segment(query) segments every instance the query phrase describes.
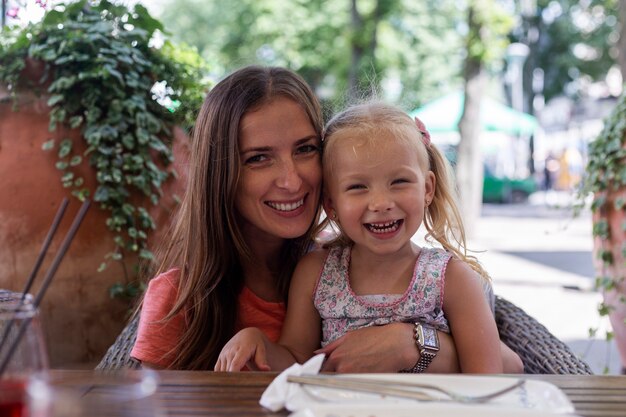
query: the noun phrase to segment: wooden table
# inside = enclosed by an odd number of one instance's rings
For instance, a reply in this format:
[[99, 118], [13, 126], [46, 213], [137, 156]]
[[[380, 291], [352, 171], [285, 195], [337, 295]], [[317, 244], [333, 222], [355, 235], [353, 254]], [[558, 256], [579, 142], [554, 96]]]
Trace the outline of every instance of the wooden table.
[[[260, 373], [254, 372], [230, 373], [197, 372], [191, 371], [158, 371], [160, 382], [158, 393], [169, 417], [200, 416], [234, 417], [287, 415], [287, 412], [272, 413], [262, 408], [258, 402], [263, 391], [276, 375], [275, 373]], [[626, 416], [626, 376], [530, 375], [525, 377], [547, 381], [559, 387], [564, 391], [575, 406], [577, 414], [584, 417], [599, 416]], [[77, 375], [85, 376], [94, 371], [73, 371], [55, 370], [51, 372], [55, 378], [71, 377]]]

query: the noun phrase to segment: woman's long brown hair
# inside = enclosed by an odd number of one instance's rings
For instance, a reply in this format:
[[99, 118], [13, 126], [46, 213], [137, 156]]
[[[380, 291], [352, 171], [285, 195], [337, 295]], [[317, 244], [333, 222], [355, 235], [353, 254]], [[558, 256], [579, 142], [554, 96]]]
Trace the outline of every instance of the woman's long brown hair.
[[[235, 203], [240, 167], [238, 138], [240, 121], [247, 112], [255, 110], [277, 97], [285, 97], [293, 100], [303, 108], [316, 132], [321, 137], [323, 119], [319, 104], [313, 92], [303, 79], [289, 69], [249, 66], [236, 71], [221, 81], [209, 92], [199, 113], [193, 133], [188, 182], [184, 198], [168, 235], [168, 240], [160, 252], [158, 272], [163, 272], [171, 268], [180, 268], [180, 276], [178, 298], [165, 320], [183, 311], [187, 323], [174, 351], [174, 360], [170, 367], [174, 369], [213, 369], [221, 348], [234, 335], [238, 296], [244, 283], [242, 261], [252, 256], [238, 224]], [[276, 285], [286, 302], [290, 278], [297, 261], [307, 249], [311, 241], [313, 229], [318, 220], [317, 215], [306, 234], [298, 239], [286, 240], [281, 258], [281, 268], [276, 278]]]

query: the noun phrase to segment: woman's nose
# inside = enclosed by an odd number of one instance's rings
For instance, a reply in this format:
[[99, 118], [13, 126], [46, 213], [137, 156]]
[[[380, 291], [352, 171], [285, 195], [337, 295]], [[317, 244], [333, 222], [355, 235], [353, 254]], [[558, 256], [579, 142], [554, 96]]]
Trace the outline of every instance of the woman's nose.
[[300, 188], [303, 181], [297, 165], [294, 161], [290, 160], [281, 164], [279, 175], [276, 181], [277, 186], [286, 190], [290, 192], [297, 192]]

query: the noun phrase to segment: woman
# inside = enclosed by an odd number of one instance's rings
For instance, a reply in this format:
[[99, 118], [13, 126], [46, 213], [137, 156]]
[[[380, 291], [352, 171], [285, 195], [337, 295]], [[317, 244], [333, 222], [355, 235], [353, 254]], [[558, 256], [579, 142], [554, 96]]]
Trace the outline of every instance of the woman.
[[[278, 339], [284, 318], [289, 281], [297, 261], [311, 247], [313, 227], [319, 220], [321, 173], [320, 151], [323, 122], [318, 101], [308, 85], [296, 74], [286, 69], [251, 66], [236, 71], [217, 84], [208, 95], [199, 114], [193, 134], [187, 191], [162, 253], [158, 276], [151, 281], [144, 298], [137, 340], [131, 355], [146, 366], [176, 369], [213, 369], [221, 349], [238, 330], [247, 327], [260, 327], [273, 342]], [[344, 372], [392, 372], [413, 367], [419, 356], [413, 337], [413, 325], [404, 322], [353, 331], [323, 349], [327, 356], [325, 370]], [[458, 371], [458, 365], [453, 342], [447, 334], [439, 333], [441, 349], [430, 366], [429, 371]]]

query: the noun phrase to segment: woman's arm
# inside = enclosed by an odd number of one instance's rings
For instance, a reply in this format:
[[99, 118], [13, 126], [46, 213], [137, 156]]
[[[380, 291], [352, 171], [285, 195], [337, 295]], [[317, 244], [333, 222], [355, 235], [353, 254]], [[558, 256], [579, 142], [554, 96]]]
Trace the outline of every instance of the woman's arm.
[[443, 308], [456, 344], [461, 371], [467, 373], [503, 373], [503, 364], [500, 341], [496, 324], [490, 309], [484, 298], [481, 279], [466, 263], [453, 258], [447, 265], [445, 278]]
[[179, 270], [173, 269], [152, 279], [149, 283], [143, 301], [138, 325], [136, 341], [131, 352], [130, 356], [141, 362], [142, 366], [156, 368], [169, 368], [175, 357], [175, 350], [185, 328], [184, 312], [180, 312], [170, 319], [165, 319], [172, 309], [178, 296], [177, 286], [179, 278]]
[[[325, 353], [327, 357], [322, 369], [323, 371], [340, 372], [396, 372], [400, 370], [412, 368], [419, 359], [419, 353], [416, 346], [414, 336], [414, 325], [409, 323], [394, 323], [382, 326], [373, 326], [351, 331], [314, 353]], [[439, 331], [440, 350], [429, 366], [426, 372], [451, 373], [460, 372], [455, 345], [451, 335]]]

